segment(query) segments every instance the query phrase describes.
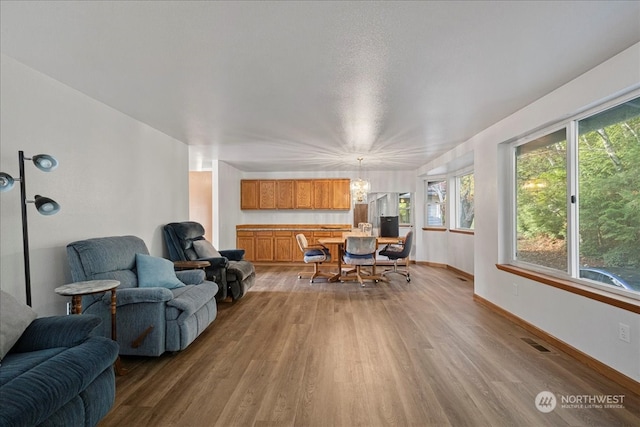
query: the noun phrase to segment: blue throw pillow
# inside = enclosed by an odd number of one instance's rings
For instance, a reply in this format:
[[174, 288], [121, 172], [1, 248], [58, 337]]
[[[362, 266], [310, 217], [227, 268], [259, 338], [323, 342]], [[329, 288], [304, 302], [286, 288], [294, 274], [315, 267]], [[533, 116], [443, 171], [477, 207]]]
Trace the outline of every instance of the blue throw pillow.
[[173, 262], [166, 259], [138, 253], [136, 256], [136, 264], [139, 287], [164, 287], [170, 289], [186, 286], [176, 277]]

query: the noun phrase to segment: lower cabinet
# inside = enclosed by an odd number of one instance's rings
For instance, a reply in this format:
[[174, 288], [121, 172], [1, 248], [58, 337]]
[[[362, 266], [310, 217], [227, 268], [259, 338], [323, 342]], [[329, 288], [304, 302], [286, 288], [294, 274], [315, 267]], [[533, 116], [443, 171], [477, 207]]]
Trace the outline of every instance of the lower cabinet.
[[273, 236], [274, 248], [273, 260], [280, 262], [288, 262], [292, 261], [293, 257], [293, 246], [295, 238], [293, 237], [293, 233], [290, 231], [275, 231]]
[[[267, 262], [281, 263], [292, 262], [299, 263], [303, 262], [303, 254], [297, 242], [296, 235], [301, 233], [305, 235], [309, 244], [316, 244], [324, 237], [341, 237], [343, 233], [351, 230], [349, 225], [336, 229], [327, 230], [318, 225], [316, 230], [306, 228], [300, 231], [293, 228], [283, 229], [282, 225], [270, 227], [281, 227], [277, 229], [260, 229], [254, 226], [248, 229], [238, 228], [236, 233], [237, 239], [237, 248], [245, 250], [245, 259], [255, 262]], [[336, 263], [338, 255], [338, 244], [327, 245], [331, 253], [332, 263]]]
[[255, 234], [255, 261], [272, 261], [274, 258], [274, 251], [273, 232], [269, 231], [256, 231]]
[[251, 231], [237, 231], [237, 240], [236, 247], [245, 250], [244, 258], [253, 262], [255, 259], [254, 240], [255, 242], [254, 233]]

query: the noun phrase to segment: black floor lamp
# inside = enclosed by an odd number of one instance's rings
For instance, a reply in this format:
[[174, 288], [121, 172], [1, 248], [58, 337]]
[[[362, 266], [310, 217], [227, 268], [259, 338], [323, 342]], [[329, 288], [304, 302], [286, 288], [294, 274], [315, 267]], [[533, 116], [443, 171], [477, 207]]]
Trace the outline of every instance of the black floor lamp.
[[26, 188], [24, 164], [26, 160], [31, 160], [37, 168], [45, 172], [49, 172], [55, 169], [58, 165], [58, 161], [52, 156], [45, 154], [40, 154], [36, 155], [31, 158], [25, 157], [23, 151], [18, 151], [19, 163], [19, 177], [14, 179], [11, 175], [0, 171], [0, 192], [5, 192], [12, 189], [16, 181], [20, 181], [23, 242], [25, 279], [26, 301], [27, 305], [31, 306], [31, 286], [30, 271], [27, 211], [26, 207], [27, 203], [34, 203], [39, 213], [43, 215], [55, 215], [60, 209], [60, 205], [50, 198], [36, 195], [33, 200], [27, 200], [26, 195]]

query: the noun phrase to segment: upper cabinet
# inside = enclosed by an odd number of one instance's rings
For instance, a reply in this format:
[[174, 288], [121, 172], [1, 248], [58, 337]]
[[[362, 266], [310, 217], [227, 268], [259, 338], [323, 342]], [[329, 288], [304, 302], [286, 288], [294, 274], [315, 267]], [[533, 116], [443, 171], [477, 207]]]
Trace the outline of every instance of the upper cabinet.
[[350, 179], [337, 179], [331, 180], [332, 190], [332, 203], [333, 209], [340, 209], [349, 210], [351, 207]]
[[313, 180], [313, 209], [332, 209], [332, 189], [331, 180], [327, 179]]
[[241, 209], [245, 210], [256, 209], [308, 209], [347, 210], [351, 209], [350, 184], [350, 179], [298, 179], [294, 180], [241, 180]]
[[259, 209], [260, 181], [256, 180], [241, 180], [241, 209], [245, 210], [252, 209]]
[[259, 180], [259, 209], [276, 209], [276, 188], [277, 182], [274, 180]]
[[294, 180], [277, 180], [276, 183], [276, 209], [293, 209], [294, 207]]
[[313, 209], [313, 180], [294, 180], [294, 191], [295, 209]]

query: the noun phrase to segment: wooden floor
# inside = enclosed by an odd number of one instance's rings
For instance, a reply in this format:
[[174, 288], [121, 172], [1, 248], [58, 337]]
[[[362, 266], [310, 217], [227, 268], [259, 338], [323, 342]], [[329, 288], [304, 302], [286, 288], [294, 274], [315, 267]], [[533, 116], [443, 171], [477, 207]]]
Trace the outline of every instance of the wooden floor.
[[[185, 351], [154, 358], [122, 358], [129, 375], [118, 377], [116, 404], [100, 426], [487, 426], [640, 426], [640, 397], [608, 380], [515, 325], [473, 301], [473, 283], [444, 269], [415, 265], [410, 284], [401, 276], [392, 274], [390, 283], [367, 284], [364, 289], [355, 283], [313, 283], [297, 279], [298, 267], [259, 267], [257, 283], [239, 303], [221, 303], [217, 320]], [[624, 395], [623, 408], [562, 408], [561, 396], [581, 396]], [[535, 398], [540, 391], [553, 391], [559, 403], [554, 411], [545, 414], [536, 409]], [[549, 350], [543, 353], [522, 338], [529, 338]]]

